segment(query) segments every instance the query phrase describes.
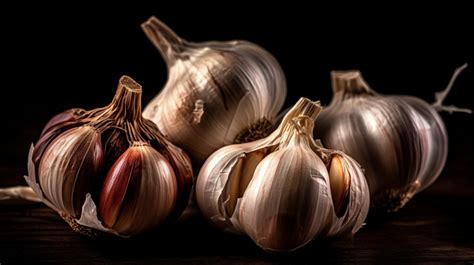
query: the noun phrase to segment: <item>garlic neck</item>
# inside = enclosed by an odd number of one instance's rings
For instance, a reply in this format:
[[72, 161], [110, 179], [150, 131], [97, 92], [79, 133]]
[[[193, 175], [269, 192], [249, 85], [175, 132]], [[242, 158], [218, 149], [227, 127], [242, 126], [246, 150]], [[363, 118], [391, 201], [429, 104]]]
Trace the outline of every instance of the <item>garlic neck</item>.
[[292, 119], [288, 125], [283, 129], [281, 138], [280, 139], [280, 148], [290, 145], [294, 143], [303, 141], [309, 144], [312, 141], [314, 124], [314, 120], [308, 116], [304, 115], [300, 115]]
[[312, 101], [306, 98], [301, 98], [288, 112], [283, 119], [279, 127], [280, 131], [289, 125], [290, 125], [294, 122], [293, 119], [299, 116], [306, 116], [314, 122], [317, 118], [322, 109], [319, 101]]
[[347, 71], [331, 71], [331, 78], [333, 93], [334, 95], [339, 94], [375, 94], [366, 83], [361, 74], [360, 71], [354, 70]]
[[122, 76], [120, 80], [117, 88], [116, 93], [109, 107], [109, 112], [112, 117], [124, 120], [130, 122], [138, 121], [142, 119], [142, 111], [141, 100], [142, 90], [141, 86], [131, 78], [127, 76]]
[[161, 21], [155, 17], [151, 17], [145, 22], [141, 26], [146, 35], [154, 45], [160, 52], [168, 67], [169, 68], [174, 64], [176, 60], [181, 58], [182, 54], [186, 49], [188, 43], [180, 37]]

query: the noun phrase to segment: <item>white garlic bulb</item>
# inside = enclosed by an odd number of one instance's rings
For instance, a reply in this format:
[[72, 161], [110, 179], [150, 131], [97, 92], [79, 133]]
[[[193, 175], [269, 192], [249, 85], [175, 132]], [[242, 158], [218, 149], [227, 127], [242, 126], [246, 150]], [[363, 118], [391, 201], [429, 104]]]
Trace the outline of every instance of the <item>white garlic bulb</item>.
[[146, 34], [161, 53], [168, 67], [169, 77], [164, 88], [144, 109], [144, 117], [153, 120], [171, 141], [186, 150], [196, 164], [200, 165], [212, 152], [225, 145], [259, 139], [269, 134], [274, 119], [284, 102], [286, 95], [286, 83], [283, 71], [276, 60], [266, 51], [253, 43], [242, 41], [192, 43], [184, 40], [156, 18], [152, 17], [142, 25]]
[[446, 129], [437, 110], [458, 111], [469, 111], [451, 106], [442, 106], [442, 102], [450, 89], [455, 78], [465, 66], [456, 71], [450, 84], [446, 90], [437, 94], [437, 102], [431, 105], [420, 99], [409, 96], [388, 96], [377, 93], [370, 89], [362, 77], [359, 71], [336, 71], [332, 72], [333, 99], [328, 107], [323, 110], [318, 121], [318, 126], [315, 132], [315, 137], [320, 138], [325, 146], [343, 151], [356, 159], [366, 171], [366, 175], [370, 190], [372, 206], [387, 211], [395, 211], [402, 207], [416, 193], [422, 190], [435, 181], [442, 171], [447, 157], [448, 145]]
[[341, 152], [323, 148], [312, 139], [314, 122], [321, 109], [319, 104], [302, 98], [287, 114], [278, 128], [268, 137], [253, 142], [226, 146], [213, 153], [203, 166], [197, 179], [196, 194], [198, 205], [205, 217], [224, 230], [247, 234], [262, 248], [268, 251], [289, 251], [300, 247], [317, 237], [353, 234], [361, 227], [369, 209], [369, 191], [362, 169], [353, 159]]

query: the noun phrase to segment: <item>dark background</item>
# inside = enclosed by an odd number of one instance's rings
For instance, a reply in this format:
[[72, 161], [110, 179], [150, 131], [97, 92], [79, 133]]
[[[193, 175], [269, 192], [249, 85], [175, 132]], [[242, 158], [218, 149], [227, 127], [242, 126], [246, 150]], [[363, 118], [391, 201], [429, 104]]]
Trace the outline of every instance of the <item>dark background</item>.
[[[286, 74], [289, 94], [285, 105], [290, 106], [301, 96], [319, 99], [327, 105], [331, 97], [329, 74], [330, 70], [360, 69], [368, 83], [378, 92], [388, 94], [408, 94], [423, 98], [429, 102], [434, 101], [434, 92], [443, 89], [447, 84], [455, 68], [466, 62], [472, 64], [459, 78], [446, 103], [473, 108], [474, 70], [472, 33], [474, 21], [464, 6], [443, 7], [387, 6], [356, 7], [342, 4], [331, 6], [297, 7], [280, 4], [258, 7], [245, 3], [228, 7], [202, 4], [169, 6], [157, 3], [153, 6], [124, 4], [101, 6], [90, 4], [63, 6], [56, 4], [48, 6], [27, 4], [23, 6], [2, 8], [1, 26], [2, 38], [1, 60], [3, 88], [0, 107], [3, 115], [2, 130], [5, 140], [0, 152], [0, 162], [7, 166], [24, 160], [30, 143], [36, 140], [43, 126], [52, 115], [75, 106], [90, 109], [107, 104], [112, 99], [119, 77], [126, 73], [143, 85], [143, 103], [147, 102], [161, 90], [167, 78], [166, 68], [160, 55], [143, 33], [139, 25], [153, 14], [166, 23], [182, 37], [194, 41], [244, 39], [257, 43], [272, 53], [279, 61]], [[472, 130], [473, 116], [464, 114], [443, 115], [449, 130], [451, 143], [462, 142], [462, 148], [472, 149]]]
[[[467, 62], [471, 64], [459, 78], [445, 103], [474, 109], [474, 43], [472, 39], [474, 21], [468, 7], [454, 4], [447, 6], [430, 3], [429, 6], [393, 5], [352, 6], [339, 2], [331, 6], [312, 6], [279, 4], [257, 7], [252, 3], [239, 2], [229, 6], [179, 3], [172, 6], [154, 1], [152, 6], [141, 4], [109, 4], [105, 7], [90, 3], [65, 6], [61, 4], [27, 4], [0, 8], [1, 47], [0, 58], [2, 83], [0, 105], [2, 116], [2, 142], [0, 146], [1, 187], [23, 183], [22, 175], [26, 173], [26, 157], [30, 143], [36, 141], [43, 126], [52, 115], [76, 106], [88, 109], [106, 105], [112, 99], [119, 77], [126, 73], [143, 85], [143, 99], [144, 105], [161, 90], [167, 78], [167, 71], [159, 53], [143, 34], [140, 24], [154, 14], [185, 39], [195, 41], [245, 39], [261, 45], [275, 56], [286, 73], [289, 94], [285, 106], [291, 106], [301, 95], [328, 104], [331, 97], [329, 74], [331, 70], [360, 69], [371, 87], [383, 94], [408, 94], [433, 102], [435, 92], [445, 88], [455, 68]], [[449, 134], [450, 146], [447, 166], [437, 182], [417, 200], [436, 208], [436, 202], [451, 208], [443, 198], [461, 199], [466, 207], [464, 214], [472, 212], [474, 199], [474, 174], [473, 115], [442, 113]], [[468, 253], [474, 257], [472, 238], [474, 233], [471, 229], [449, 243], [467, 241], [470, 245], [461, 255]], [[328, 253], [340, 254], [332, 248]], [[408, 208], [416, 213], [418, 208]], [[259, 252], [252, 249], [251, 255]]]

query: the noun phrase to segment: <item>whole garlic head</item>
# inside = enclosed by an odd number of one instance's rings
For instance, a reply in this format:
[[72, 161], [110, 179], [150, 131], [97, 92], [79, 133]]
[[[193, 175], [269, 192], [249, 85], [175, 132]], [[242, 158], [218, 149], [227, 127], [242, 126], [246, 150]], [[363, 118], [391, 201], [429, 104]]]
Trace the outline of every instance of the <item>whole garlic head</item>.
[[361, 227], [369, 209], [369, 192], [362, 169], [353, 159], [341, 152], [324, 148], [312, 139], [314, 122], [321, 109], [319, 103], [315, 103], [303, 98], [287, 113], [279, 127], [269, 137], [253, 142], [226, 146], [213, 153], [202, 167], [197, 180], [196, 195], [198, 204], [205, 217], [222, 229], [228, 231], [247, 234], [262, 248], [268, 251], [289, 251], [300, 247], [317, 237], [353, 234]]
[[[323, 110], [318, 120], [318, 126], [315, 132], [315, 137], [320, 138], [325, 146], [343, 151], [355, 158], [364, 168], [371, 194], [372, 206], [387, 211], [396, 211], [405, 205], [412, 197], [416, 193], [426, 188], [438, 178], [447, 159], [448, 143], [446, 129], [442, 120], [436, 110], [461, 111], [468, 112], [469, 110], [459, 109], [452, 106], [446, 107], [441, 105], [452, 84], [444, 91], [435, 104], [431, 105], [420, 99], [409, 96], [384, 95], [377, 93], [370, 88], [363, 79], [359, 71], [332, 71], [333, 98], [329, 106]], [[455, 74], [452, 81], [462, 69], [461, 67]]]
[[24, 177], [36, 194], [43, 202], [56, 211], [68, 222], [75, 231], [88, 235], [101, 231], [127, 237], [153, 229], [167, 221], [177, 218], [188, 204], [193, 178], [191, 161], [185, 153], [166, 139], [153, 122], [142, 117], [141, 108], [141, 86], [129, 77], [123, 76], [120, 80], [114, 98], [108, 106], [87, 111], [79, 109], [73, 109], [54, 116], [47, 124], [35, 146], [32, 145], [28, 159], [28, 176]]
[[145, 108], [144, 117], [153, 120], [171, 141], [186, 150], [196, 164], [200, 165], [212, 152], [225, 145], [259, 139], [269, 134], [275, 117], [283, 105], [286, 95], [286, 83], [283, 71], [273, 56], [257, 45], [246, 41], [209, 42], [195, 43], [186, 41], [179, 37], [170, 29], [156, 18], [152, 17], [142, 25], [144, 31], [161, 53], [167, 65], [169, 73], [168, 81], [163, 89]]

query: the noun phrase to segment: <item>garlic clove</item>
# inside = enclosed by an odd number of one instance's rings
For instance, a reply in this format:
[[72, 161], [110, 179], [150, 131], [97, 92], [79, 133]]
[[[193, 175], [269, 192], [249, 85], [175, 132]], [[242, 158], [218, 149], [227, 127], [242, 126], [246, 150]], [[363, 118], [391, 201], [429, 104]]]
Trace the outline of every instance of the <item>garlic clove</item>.
[[264, 158], [267, 154], [266, 153], [266, 149], [261, 149], [247, 154], [244, 159], [244, 164], [242, 169], [241, 176], [239, 191], [239, 197], [242, 197], [250, 182], [252, 178], [256, 168], [258, 165]]
[[60, 135], [68, 129], [71, 129], [71, 127], [63, 126], [58, 126], [57, 128], [46, 131], [42, 137], [38, 140], [35, 146], [34, 151], [32, 155], [32, 160], [34, 161], [35, 165], [38, 165], [41, 160], [42, 157], [48, 146]]
[[349, 198], [348, 199], [350, 183], [350, 178], [344, 170], [342, 165], [341, 156], [335, 155], [332, 159], [330, 164], [329, 171], [329, 177], [332, 196], [333, 199], [335, 212], [338, 217], [342, 215], [344, 211], [347, 206]]
[[359, 164], [354, 159], [339, 151], [330, 151], [332, 157], [337, 157], [342, 169], [343, 175], [348, 177], [349, 181], [347, 185], [348, 190], [343, 200], [342, 206], [337, 212], [334, 204], [332, 215], [332, 225], [327, 234], [328, 237], [340, 237], [354, 234], [361, 228], [368, 213], [370, 202], [370, 195], [368, 186], [364, 174], [363, 170]]
[[103, 161], [103, 154], [100, 137], [97, 131], [90, 126], [81, 126], [69, 130], [60, 135], [47, 147], [39, 164], [38, 171], [39, 181], [45, 197], [54, 204], [57, 208], [74, 217], [79, 217], [86, 193], [91, 189], [94, 184], [94, 178], [98, 178]]
[[40, 135], [40, 138], [46, 133], [52, 129], [52, 128], [65, 123], [68, 122], [72, 122], [77, 121], [80, 116], [85, 113], [84, 109], [77, 108], [73, 108], [65, 111], [56, 115], [48, 121], [48, 122], [43, 129]]
[[[203, 215], [209, 218], [219, 228], [232, 232], [238, 232], [238, 228], [234, 227], [231, 223], [231, 216], [227, 215], [232, 211], [227, 211], [224, 205], [229, 198], [229, 176], [239, 162], [241, 157], [245, 156], [245, 147], [249, 147], [250, 143], [240, 144], [243, 148], [237, 148], [233, 145], [227, 146], [212, 154], [203, 166], [197, 178], [195, 191], [198, 205]], [[237, 192], [235, 192], [233, 196], [236, 196]]]
[[131, 235], [151, 229], [162, 223], [166, 220], [173, 210], [176, 202], [177, 194], [177, 184], [175, 175], [173, 169], [165, 157], [158, 152], [148, 144], [136, 142], [119, 158], [109, 171], [103, 185], [99, 202], [99, 213], [103, 220], [105, 226], [112, 229], [120, 234], [127, 235]]
[[34, 152], [32, 157], [35, 164], [38, 164], [46, 148], [50, 145], [52, 141], [62, 133], [72, 128], [79, 126], [84, 123], [80, 118], [81, 115], [84, 114], [84, 110], [80, 109], [72, 109], [57, 115], [50, 120], [43, 130], [40, 137], [35, 146]]
[[262, 150], [258, 150], [248, 153], [241, 157], [233, 168], [228, 178], [229, 178], [228, 186], [225, 192], [228, 197], [224, 201], [224, 203], [228, 216], [232, 216], [236, 207], [238, 199], [242, 197], [245, 191], [253, 176], [255, 170], [258, 165], [264, 158], [266, 154], [264, 149]]
[[100, 197], [99, 212], [105, 226], [108, 227], [113, 227], [116, 222], [123, 203], [124, 203], [125, 196], [129, 185], [131, 181], [136, 181], [135, 179], [140, 177], [142, 169], [141, 166], [141, 158], [140, 154], [136, 148], [130, 148], [112, 165], [104, 182]]
[[[191, 161], [189, 157], [183, 150], [176, 147], [172, 145], [166, 145], [167, 149], [161, 150], [162, 153], [167, 159], [173, 169], [175, 174], [177, 187], [178, 197], [177, 196], [174, 210], [173, 215], [170, 219], [177, 219], [188, 205], [191, 197], [191, 193], [194, 182], [193, 172], [192, 167]], [[151, 146], [155, 146], [153, 142]]]
[[229, 175], [229, 181], [225, 190], [225, 194], [227, 194], [227, 196], [224, 200], [224, 205], [226, 212], [228, 216], [232, 216], [234, 212], [236, 204], [237, 204], [237, 199], [239, 198], [240, 188], [240, 183], [242, 175], [242, 167], [244, 159], [245, 158], [241, 157], [236, 164], [232, 169], [231, 173]]

